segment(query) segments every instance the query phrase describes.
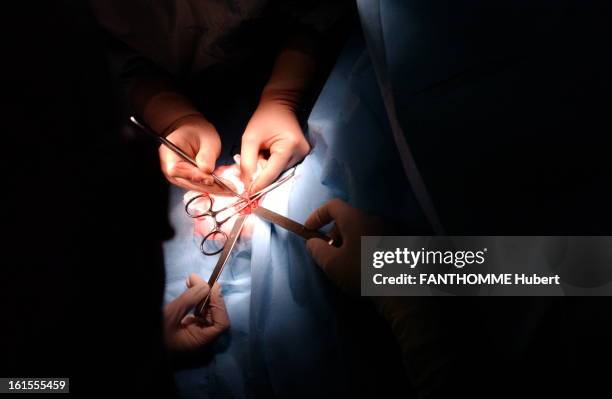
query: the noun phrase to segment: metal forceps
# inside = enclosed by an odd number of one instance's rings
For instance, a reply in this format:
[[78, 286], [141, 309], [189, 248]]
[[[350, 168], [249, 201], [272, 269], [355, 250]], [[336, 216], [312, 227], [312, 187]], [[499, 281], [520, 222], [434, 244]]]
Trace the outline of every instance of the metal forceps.
[[[254, 206], [254, 214], [272, 223], [280, 226], [306, 239], [315, 238], [323, 239], [330, 245], [337, 245], [341, 244], [320, 231], [307, 229], [304, 225], [263, 207], [255, 205], [257, 201], [265, 194], [274, 189], [293, 177], [295, 168], [270, 185], [247, 198], [237, 193], [234, 189], [215, 174], [211, 174], [216, 183], [229, 193], [237, 198], [236, 201], [218, 210], [213, 210], [213, 199], [207, 192], [195, 196], [186, 203], [185, 210], [188, 215], [193, 218], [208, 217], [212, 219], [213, 227], [205, 236], [201, 242], [199, 250], [206, 255], [213, 255], [221, 253], [207, 284], [211, 289], [208, 294], [194, 309], [195, 315], [206, 320], [206, 309], [209, 303], [213, 285], [218, 279], [240, 234], [245, 222], [249, 215], [241, 212], [250, 207]], [[132, 116], [129, 121], [140, 129], [160, 142], [182, 158], [194, 166], [198, 167], [194, 159], [169, 140], [157, 134], [143, 122]], [[229, 236], [221, 230], [221, 226], [238, 214]], [[219, 241], [215, 248], [205, 248], [206, 243], [213, 243]], [[228, 212], [221, 221], [216, 216]], [[199, 211], [196, 205], [201, 206]], [[200, 204], [196, 204], [199, 200]]]
[[[229, 258], [231, 252], [240, 234], [244, 224], [250, 214], [239, 214], [231, 230], [229, 237], [223, 232], [219, 230], [222, 235], [224, 240], [223, 245], [216, 249], [216, 253], [221, 253], [207, 283], [211, 289], [206, 297], [199, 303], [195, 307], [193, 312], [195, 316], [200, 318], [207, 323], [206, 315], [206, 311], [210, 301], [213, 286], [218, 279]], [[315, 238], [319, 238], [325, 241], [330, 245], [337, 245], [341, 244], [325, 234], [318, 231], [309, 229], [297, 222], [261, 206], [254, 205], [252, 213], [272, 223], [280, 226], [306, 239]], [[222, 209], [224, 209], [236, 204], [240, 204], [239, 209], [234, 215], [251, 206], [266, 193], [274, 189], [288, 180], [294, 175], [295, 167], [290, 172], [283, 176], [275, 182], [248, 198], [241, 197], [236, 193], [234, 194], [240, 198], [233, 204]], [[202, 239], [200, 250], [207, 255], [203, 247], [206, 241], [211, 241], [215, 233], [215, 228]], [[197, 197], [203, 197], [206, 195], [202, 194], [191, 199], [192, 202]], [[185, 208], [187, 212], [191, 216], [188, 210], [189, 204], [189, 200]], [[224, 219], [221, 224], [228, 220]], [[210, 204], [212, 210], [212, 200]], [[220, 223], [215, 220], [214, 223]]]
[[[159, 142], [167, 147], [184, 160], [188, 162], [192, 165], [198, 168], [196, 161], [171, 141], [164, 137], [159, 135], [152, 130], [147, 124], [133, 116], [132, 115], [129, 119], [131, 123], [137, 127], [142, 131], [146, 133], [152, 137]], [[235, 194], [234, 189], [228, 185], [225, 181], [217, 176], [213, 173], [210, 173], [212, 177], [219, 186], [228, 191]]]
[[238, 198], [236, 201], [217, 210], [214, 210], [214, 199], [207, 193], [202, 193], [193, 197], [187, 201], [184, 208], [186, 213], [192, 218], [196, 219], [205, 218], [211, 223], [212, 227], [210, 231], [202, 238], [200, 245], [200, 250], [203, 254], [211, 256], [220, 253], [224, 249], [229, 237], [220, 227], [233, 217], [251, 206], [265, 194], [279, 186], [291, 178], [294, 174], [294, 168], [289, 173], [278, 180], [269, 186], [246, 198], [231, 190], [232, 194]]
[[200, 250], [203, 254], [212, 256], [217, 254], [222, 251], [228, 238], [227, 234], [221, 229], [222, 225], [246, 208], [246, 205], [240, 205], [239, 200], [218, 210], [214, 210], [214, 200], [208, 193], [202, 193], [191, 198], [185, 205], [185, 212], [193, 219], [206, 218], [212, 225], [211, 230], [203, 238], [200, 244]]

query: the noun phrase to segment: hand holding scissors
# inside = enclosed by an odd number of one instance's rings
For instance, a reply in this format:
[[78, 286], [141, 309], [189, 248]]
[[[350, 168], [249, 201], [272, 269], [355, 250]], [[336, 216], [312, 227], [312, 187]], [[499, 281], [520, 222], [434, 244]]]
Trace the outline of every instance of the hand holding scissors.
[[[221, 254], [208, 282], [209, 287], [213, 288], [226, 263], [249, 214], [240, 213], [254, 205], [263, 195], [279, 186], [294, 176], [295, 167], [289, 172], [268, 186], [258, 191], [249, 197], [244, 197], [237, 193], [232, 186], [214, 174], [212, 176], [218, 185], [237, 198], [235, 202], [217, 210], [213, 210], [214, 202], [209, 193], [203, 193], [192, 198], [185, 204], [185, 211], [191, 218], [200, 218], [205, 217], [211, 219], [212, 228], [203, 238], [200, 245], [201, 252], [206, 255], [212, 255]], [[330, 237], [316, 230], [310, 229], [299, 223], [261, 206], [254, 206], [253, 213], [306, 239], [319, 238], [323, 240], [329, 245], [340, 245]], [[197, 163], [187, 154], [169, 140], [156, 134], [142, 122], [138, 121], [135, 117], [131, 117], [130, 121], [145, 132], [151, 135], [182, 158], [197, 167]], [[196, 316], [203, 316], [210, 299], [210, 293], [195, 308], [194, 312]], [[231, 219], [238, 214], [229, 236], [221, 230], [221, 226]]]
[[234, 216], [249, 208], [258, 216], [270, 222], [278, 225], [306, 239], [315, 238], [322, 238], [332, 246], [333, 240], [329, 237], [315, 230], [309, 229], [301, 224], [263, 207], [255, 204], [263, 195], [279, 186], [291, 178], [294, 174], [294, 168], [289, 173], [282, 177], [271, 185], [257, 192], [248, 199], [240, 196], [236, 193], [238, 200], [217, 210], [214, 210], [214, 200], [209, 194], [203, 193], [195, 196], [185, 203], [185, 210], [188, 215], [193, 218], [206, 218], [210, 225], [212, 226], [210, 230], [203, 238], [200, 245], [200, 251], [206, 255], [214, 255], [222, 251], [225, 244], [228, 240], [228, 236], [225, 232], [221, 230], [221, 226]]

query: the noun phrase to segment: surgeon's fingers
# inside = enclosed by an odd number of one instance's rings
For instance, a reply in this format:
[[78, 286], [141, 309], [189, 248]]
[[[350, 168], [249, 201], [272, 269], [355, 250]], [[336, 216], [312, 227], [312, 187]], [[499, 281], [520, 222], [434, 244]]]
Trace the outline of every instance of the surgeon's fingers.
[[171, 183], [176, 184], [176, 179], [180, 178], [187, 180], [194, 185], [203, 188], [214, 183], [212, 176], [203, 172], [191, 164], [181, 158], [173, 152], [163, 146], [161, 146], [159, 152], [162, 172]]
[[336, 247], [340, 247], [346, 242], [343, 238], [342, 233], [338, 225], [334, 224], [330, 231], [326, 234], [333, 239], [333, 245]]
[[184, 326], [184, 330], [191, 341], [195, 341], [195, 345], [190, 345], [193, 347], [197, 347], [205, 345], [213, 341], [225, 331], [230, 325], [222, 326], [216, 324], [210, 325], [203, 324], [197, 319], [192, 314]]
[[338, 254], [340, 250], [337, 248], [328, 244], [327, 242], [321, 239], [313, 238], [308, 240], [306, 244], [307, 248], [316, 264], [320, 266], [327, 273], [331, 264], [333, 260]]
[[221, 292], [221, 285], [215, 284], [212, 289], [210, 302], [208, 310], [206, 323], [202, 323], [201, 319], [190, 314], [186, 316], [181, 324], [185, 327], [188, 334], [192, 337], [201, 345], [208, 343], [215, 339], [223, 332], [229, 328], [230, 322]]
[[242, 136], [241, 145], [240, 164], [241, 172], [241, 176], [246, 187], [249, 187], [252, 183], [254, 174], [256, 173], [259, 156], [261, 142], [257, 134], [254, 133], [247, 130]]
[[220, 154], [221, 146], [220, 141], [212, 139], [207, 139], [204, 137], [200, 137], [200, 146], [197, 154], [195, 160], [198, 166], [199, 170], [203, 172], [208, 176], [215, 170], [216, 161]]
[[[194, 124], [187, 124], [178, 128], [166, 137], [189, 156], [195, 160], [196, 166], [184, 159], [169, 148], [163, 145], [159, 149], [160, 160], [162, 171], [169, 181], [187, 188], [193, 188], [193, 185], [200, 187], [199, 191], [203, 191], [205, 187], [214, 183], [211, 173], [214, 169], [216, 161], [221, 151], [221, 141], [214, 127], [207, 122], [200, 121]], [[186, 187], [183, 181], [177, 179], [184, 179], [189, 181], [192, 186]]]
[[290, 166], [290, 161], [292, 154], [288, 151], [281, 151], [277, 152], [272, 152], [265, 166], [255, 181], [254, 181], [249, 189], [249, 193], [255, 193], [273, 183], [286, 168]]
[[210, 290], [208, 284], [204, 280], [193, 285], [185, 291], [165, 308], [165, 312], [168, 317], [172, 317], [176, 323], [181, 321], [185, 315], [189, 311], [205, 298]]
[[[226, 309], [225, 303], [222, 294], [222, 288], [220, 284], [216, 282], [213, 286], [210, 298], [209, 309], [206, 316], [210, 316], [209, 325], [216, 325], [220, 328], [225, 329], [229, 326], [229, 318]], [[207, 284], [204, 279], [195, 273], [191, 273], [186, 280], [186, 285], [188, 288], [200, 284]]]
[[[196, 285], [203, 284], [207, 284], [205, 280], [196, 273], [191, 273], [186, 280], [186, 288], [190, 288]], [[182, 319], [181, 324], [184, 327], [197, 322], [198, 318], [193, 314], [189, 313]]]
[[325, 203], [310, 214], [304, 224], [309, 229], [317, 230], [333, 221], [335, 221], [340, 224], [340, 220], [349, 207], [349, 205], [343, 201], [338, 199], [333, 199]]
[[179, 187], [186, 188], [184, 189], [195, 191], [199, 193], [204, 192], [210, 192], [210, 188], [214, 186], [195, 184], [191, 181], [186, 179], [180, 178], [169, 178], [168, 181], [172, 184]]
[[203, 284], [207, 282], [202, 278], [202, 277], [195, 273], [191, 273], [187, 278], [186, 280], [186, 284], [187, 288], [200, 284]]

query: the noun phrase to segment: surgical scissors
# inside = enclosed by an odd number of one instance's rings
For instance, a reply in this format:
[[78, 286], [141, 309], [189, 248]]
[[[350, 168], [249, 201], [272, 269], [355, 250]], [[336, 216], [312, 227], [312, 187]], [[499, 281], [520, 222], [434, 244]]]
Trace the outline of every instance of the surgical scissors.
[[[212, 229], [203, 238], [200, 244], [200, 251], [206, 255], [215, 255], [222, 252], [228, 239], [227, 234], [221, 230], [221, 226], [234, 216], [240, 213], [257, 202], [262, 196], [290, 179], [295, 174], [295, 166], [274, 183], [248, 197], [239, 194], [229, 184], [212, 172], [211, 174], [216, 183], [229, 193], [237, 198], [235, 202], [218, 210], [213, 210], [213, 199], [209, 193], [202, 193], [191, 198], [185, 205], [185, 211], [191, 218], [210, 218], [212, 222]], [[254, 210], [257, 215], [273, 223], [281, 226], [306, 239], [315, 237], [323, 239], [330, 245], [336, 245], [340, 243], [318, 231], [308, 229], [303, 225], [267, 209], [259, 207]], [[157, 140], [193, 166], [198, 167], [196, 161], [171, 141], [157, 134], [145, 123], [132, 116], [129, 121], [141, 130]], [[216, 219], [218, 215], [231, 209], [235, 211], [221, 220]], [[191, 211], [190, 207], [195, 208], [200, 200], [199, 204], [203, 209], [199, 212], [195, 213]], [[217, 245], [211, 245], [212, 249], [208, 251], [204, 245], [212, 243], [218, 241]]]

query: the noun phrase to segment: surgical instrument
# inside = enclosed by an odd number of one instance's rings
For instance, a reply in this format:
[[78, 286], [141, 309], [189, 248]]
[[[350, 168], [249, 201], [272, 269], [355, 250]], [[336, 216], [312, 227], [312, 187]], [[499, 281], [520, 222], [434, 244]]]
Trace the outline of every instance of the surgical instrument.
[[209, 292], [203, 300], [196, 305], [193, 312], [195, 316], [206, 320], [206, 316], [205, 311], [209, 303], [213, 288], [229, 258], [229, 256], [240, 234], [245, 222], [249, 215], [247, 214], [241, 214], [237, 218], [231, 231], [227, 241], [224, 246], [221, 254], [209, 278], [208, 283], [210, 288]]
[[[192, 165], [198, 168], [197, 162], [180, 148], [171, 141], [164, 137], [159, 135], [152, 130], [145, 122], [138, 120], [136, 117], [132, 116], [129, 119], [131, 123], [138, 127], [141, 130], [157, 140], [183, 159], [188, 162]], [[233, 188], [226, 182], [215, 174], [211, 173], [212, 178], [214, 179], [216, 183], [226, 190], [237, 196], [239, 196]]]

